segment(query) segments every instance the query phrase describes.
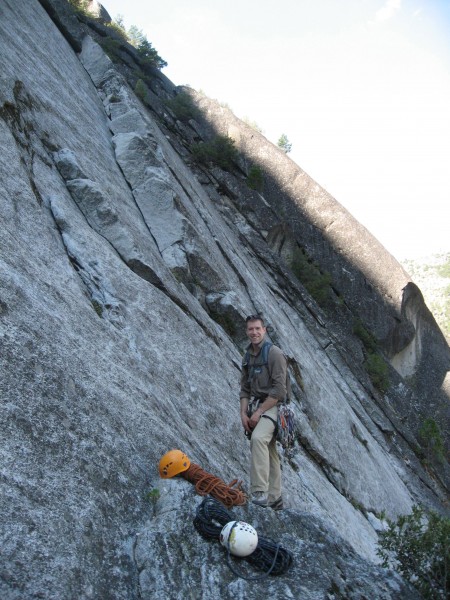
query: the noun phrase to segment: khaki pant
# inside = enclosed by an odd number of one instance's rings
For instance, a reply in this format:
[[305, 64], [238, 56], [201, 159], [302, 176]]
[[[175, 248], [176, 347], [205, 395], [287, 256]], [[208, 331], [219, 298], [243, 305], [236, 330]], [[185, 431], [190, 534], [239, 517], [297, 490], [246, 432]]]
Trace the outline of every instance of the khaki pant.
[[274, 436], [275, 424], [277, 420], [277, 406], [275, 406], [264, 413], [270, 418], [262, 417], [252, 432], [251, 441], [251, 471], [250, 475], [251, 485], [251, 493], [259, 491], [268, 494], [268, 500], [270, 504], [281, 497], [281, 475], [280, 462], [276, 444], [276, 440]]

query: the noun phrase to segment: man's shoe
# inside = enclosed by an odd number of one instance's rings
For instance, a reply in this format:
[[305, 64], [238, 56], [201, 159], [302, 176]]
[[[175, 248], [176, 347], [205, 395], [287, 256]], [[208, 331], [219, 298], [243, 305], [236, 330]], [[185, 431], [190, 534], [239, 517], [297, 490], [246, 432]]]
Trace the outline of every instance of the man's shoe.
[[283, 508], [283, 502], [282, 497], [281, 497], [276, 500], [275, 501], [268, 504], [269, 507], [276, 511], [284, 509]]
[[268, 498], [265, 492], [259, 491], [252, 493], [251, 501], [255, 504], [262, 507], [267, 507], [268, 505]]

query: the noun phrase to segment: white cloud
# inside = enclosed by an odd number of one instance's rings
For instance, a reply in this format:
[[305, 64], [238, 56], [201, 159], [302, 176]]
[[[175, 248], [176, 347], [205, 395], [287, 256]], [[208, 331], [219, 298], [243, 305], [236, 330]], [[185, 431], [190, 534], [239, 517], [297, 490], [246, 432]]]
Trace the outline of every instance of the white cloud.
[[387, 0], [384, 6], [378, 10], [375, 16], [375, 21], [377, 22], [389, 20], [391, 18], [400, 10], [402, 0]]

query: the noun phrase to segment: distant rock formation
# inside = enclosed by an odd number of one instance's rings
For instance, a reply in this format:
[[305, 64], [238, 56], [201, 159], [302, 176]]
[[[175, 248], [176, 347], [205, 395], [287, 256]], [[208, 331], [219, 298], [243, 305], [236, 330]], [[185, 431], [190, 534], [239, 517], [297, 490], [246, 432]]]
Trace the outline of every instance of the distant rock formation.
[[413, 280], [418, 286], [423, 294], [426, 302], [432, 311], [435, 318], [449, 343], [450, 341], [450, 253], [444, 252], [420, 258], [401, 261], [405, 269], [410, 273]]

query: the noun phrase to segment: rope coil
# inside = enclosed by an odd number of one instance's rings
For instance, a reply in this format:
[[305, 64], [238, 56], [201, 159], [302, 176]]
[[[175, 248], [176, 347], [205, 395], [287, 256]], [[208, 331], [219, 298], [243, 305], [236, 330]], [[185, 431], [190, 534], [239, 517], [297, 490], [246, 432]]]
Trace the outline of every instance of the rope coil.
[[231, 481], [227, 486], [221, 479], [205, 471], [197, 464], [191, 463], [188, 469], [179, 474], [184, 478], [195, 485], [196, 492], [202, 496], [210, 495], [218, 500], [228, 508], [235, 506], [247, 504], [247, 496], [242, 489], [242, 481], [235, 479]]
[[[229, 550], [228, 553], [228, 565], [235, 574], [240, 577], [249, 580], [254, 580], [261, 579], [269, 575], [280, 575], [286, 572], [291, 565], [293, 558], [291, 553], [279, 544], [258, 535], [258, 544], [253, 553], [243, 559], [255, 567], [263, 571], [263, 575], [251, 578], [247, 577], [236, 571], [231, 563]], [[212, 498], [205, 498], [199, 506], [198, 506], [194, 520], [194, 526], [201, 536], [207, 539], [215, 539], [219, 540], [221, 531], [224, 525], [231, 521], [235, 520], [232, 514], [227, 510], [218, 502]]]

